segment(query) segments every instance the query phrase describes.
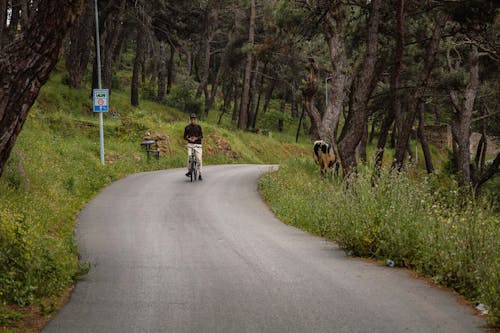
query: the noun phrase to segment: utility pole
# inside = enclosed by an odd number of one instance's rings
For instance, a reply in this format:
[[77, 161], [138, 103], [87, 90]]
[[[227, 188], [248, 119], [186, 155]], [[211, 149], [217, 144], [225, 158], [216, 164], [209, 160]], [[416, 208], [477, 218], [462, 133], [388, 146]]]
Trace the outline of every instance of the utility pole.
[[[98, 82], [98, 89], [100, 90], [102, 89], [101, 68], [101, 63], [100, 40], [99, 26], [98, 7], [98, 2], [99, 1], [95, 0], [95, 10], [96, 32], [96, 54], [97, 60]], [[105, 163], [104, 154], [104, 139], [103, 116], [103, 111], [99, 112], [100, 130], [100, 160], [102, 165], [106, 164]]]

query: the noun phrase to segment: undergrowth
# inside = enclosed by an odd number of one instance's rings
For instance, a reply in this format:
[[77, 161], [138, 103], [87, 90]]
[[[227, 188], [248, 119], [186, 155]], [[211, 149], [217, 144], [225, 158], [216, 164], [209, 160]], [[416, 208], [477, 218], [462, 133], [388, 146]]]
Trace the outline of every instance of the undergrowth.
[[384, 171], [377, 178], [369, 168], [362, 168], [358, 174], [347, 181], [338, 178], [322, 179], [312, 160], [294, 159], [280, 167], [279, 171], [264, 176], [260, 182], [260, 189], [274, 212], [285, 222], [316, 234], [332, 239], [348, 252], [356, 256], [375, 258], [381, 260], [391, 259], [399, 266], [411, 268], [431, 278], [436, 282], [454, 289], [474, 302], [483, 303], [489, 307], [492, 320], [498, 324], [500, 305], [500, 218], [492, 207], [492, 202], [487, 195], [475, 199], [462, 195], [456, 184], [438, 175], [427, 177], [416, 181], [406, 174], [391, 173]]

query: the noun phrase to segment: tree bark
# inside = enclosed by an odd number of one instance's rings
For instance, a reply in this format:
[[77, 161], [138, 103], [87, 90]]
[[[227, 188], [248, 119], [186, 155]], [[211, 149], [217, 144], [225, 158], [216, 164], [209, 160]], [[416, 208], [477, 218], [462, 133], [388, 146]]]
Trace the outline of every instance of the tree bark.
[[435, 20], [433, 34], [425, 55], [423, 68], [420, 72], [416, 90], [413, 95], [409, 98], [406, 115], [402, 121], [402, 127], [398, 132], [396, 138], [396, 148], [394, 160], [392, 165], [392, 169], [402, 170], [413, 125], [416, 116], [417, 106], [420, 104], [427, 88], [431, 73], [434, 67], [436, 56], [439, 50], [439, 46], [443, 30], [448, 19], [447, 15], [441, 12], [436, 15]]
[[265, 62], [261, 77], [261, 79], [259, 83], [258, 92], [257, 103], [255, 109], [255, 115], [254, 120], [252, 124], [252, 128], [255, 128], [256, 126], [256, 122], [259, 112], [261, 100], [263, 85], [264, 87], [264, 79], [267, 72], [267, 70], [268, 62]]
[[430, 151], [425, 135], [425, 104], [421, 103], [419, 107], [419, 118], [418, 135], [424, 155], [426, 167], [427, 172], [430, 174], [434, 172], [434, 168], [433, 166], [432, 159]]
[[272, 97], [276, 83], [277, 82], [273, 79], [271, 79], [271, 80], [268, 84], [266, 91], [263, 108], [263, 113], [266, 113], [268, 109], [270, 100], [272, 99]]
[[133, 70], [131, 84], [131, 105], [136, 107], [139, 106], [139, 80], [141, 64], [145, 63], [144, 62], [144, 42], [145, 38], [144, 37], [144, 30], [142, 27], [141, 23], [139, 23], [137, 28], [136, 43], [136, 53], [134, 62], [133, 66]]
[[166, 46], [164, 41], [160, 41], [159, 55], [159, 59], [158, 80], [158, 89], [157, 100], [160, 102], [164, 101], [166, 90], [165, 82], [166, 78]]
[[350, 101], [350, 110], [339, 141], [339, 152], [343, 169], [346, 176], [357, 168], [357, 164], [355, 150], [363, 136], [367, 126], [367, 104], [372, 90], [377, 61], [378, 49], [378, 34], [380, 19], [380, 14], [381, 0], [371, 0], [371, 6], [370, 17], [368, 23], [368, 28], [365, 58], [361, 69], [354, 82], [353, 87], [352, 99]]
[[238, 78], [235, 83], [234, 86], [234, 97], [233, 104], [232, 121], [235, 122], [238, 120], [239, 110], [238, 106], [239, 104], [238, 97], [239, 99], [240, 93], [238, 88], [240, 78]]
[[239, 129], [243, 129], [247, 128], [248, 124], [249, 103], [250, 93], [250, 83], [252, 74], [253, 54], [253, 50], [255, 35], [255, 25], [256, 15], [255, 0], [250, 0], [250, 9], [249, 32], [248, 45], [251, 49], [247, 51], [247, 52], [244, 81], [241, 100], [242, 98], [241, 104], [238, 127]]
[[486, 172], [481, 175], [474, 186], [476, 194], [478, 193], [483, 185], [497, 173], [499, 172], [500, 168], [500, 153], [498, 153], [495, 158], [493, 162], [487, 170]]
[[104, 25], [105, 29], [104, 28], [105, 37], [103, 45], [103, 81], [104, 87], [109, 89], [111, 94], [112, 86], [112, 79], [114, 59], [116, 58], [116, 51], [119, 46], [119, 43], [123, 29], [123, 20], [125, 13], [127, 1], [125, 0], [120, 0], [117, 15], [110, 14], [105, 21]]
[[207, 24], [207, 32], [205, 43], [204, 59], [203, 76], [197, 89], [195, 97], [199, 99], [207, 86], [210, 72], [211, 48], [211, 44], [214, 37], [214, 34], [208, 30], [211, 25]]
[[0, 49], [1, 49], [4, 43], [4, 32], [6, 28], [7, 14], [7, 0], [0, 0]]
[[325, 35], [328, 45], [331, 65], [333, 70], [330, 82], [331, 86], [328, 92], [328, 104], [321, 123], [319, 125], [319, 135], [321, 139], [333, 144], [337, 144], [337, 135], [339, 122], [343, 107], [344, 102], [346, 95], [346, 87], [349, 81], [347, 58], [345, 46], [345, 13], [340, 8], [336, 14], [328, 13], [326, 19]]
[[395, 116], [401, 114], [401, 105], [398, 92], [400, 84], [400, 75], [404, 53], [405, 33], [404, 27], [405, 21], [405, 0], [399, 0], [397, 9], [398, 17], [396, 23], [396, 29], [397, 33], [396, 42], [396, 46], [394, 54], [394, 66], [391, 73], [390, 84], [390, 91], [391, 105], [382, 123], [377, 145], [377, 151], [375, 159], [375, 165], [377, 169], [380, 169], [382, 165], [385, 148], [389, 131], [394, 122]]
[[475, 45], [471, 47], [468, 60], [469, 70], [469, 81], [465, 90], [463, 99], [463, 103], [460, 103], [457, 92], [451, 90], [450, 97], [455, 110], [452, 115], [452, 133], [457, 144], [456, 158], [459, 175], [459, 184], [464, 187], [471, 186], [470, 151], [470, 130], [472, 118], [472, 114], [477, 93], [479, 86], [479, 55], [477, 47]]
[[80, 13], [82, 6], [82, 0], [50, 1], [39, 7], [28, 28], [16, 43], [11, 43], [0, 49], [0, 175], [26, 119], [29, 110], [35, 101], [43, 84], [48, 80], [50, 73], [57, 62], [64, 37]]
[[304, 106], [303, 108], [302, 106], [302, 111], [300, 116], [299, 121], [298, 127], [296, 133], [296, 143], [298, 143], [300, 132], [300, 131], [302, 124], [305, 112]]
[[17, 30], [20, 19], [20, 4], [16, 1], [11, 1], [11, 8], [10, 6], [11, 11], [10, 22], [8, 26], [9, 38], [9, 42], [14, 40], [17, 34], [18, 34], [18, 30]]
[[94, 15], [93, 6], [93, 2], [89, 0], [84, 0], [84, 9], [82, 15], [77, 20], [74, 27], [70, 30], [69, 37], [69, 47], [66, 53], [65, 63], [68, 74], [68, 85], [72, 88], [79, 89], [84, 76], [85, 76], [89, 64], [93, 38], [93, 30], [94, 26], [93, 21]]
[[205, 115], [209, 112], [215, 102], [217, 91], [221, 82], [222, 78], [226, 75], [228, 68], [227, 58], [228, 59], [227, 53], [231, 47], [232, 39], [232, 31], [229, 31], [227, 38], [227, 42], [224, 49], [223, 58], [219, 67], [216, 74], [215, 79], [211, 87], [209, 99], [205, 101]]
[[175, 54], [175, 47], [171, 43], [170, 48], [170, 56], [167, 67], [167, 84], [166, 93], [170, 95], [172, 85], [173, 83], [174, 72]]
[[255, 128], [256, 120], [255, 102], [256, 98], [256, 88], [257, 80], [259, 69], [259, 63], [256, 59], [255, 64], [255, 66], [252, 72], [252, 76], [250, 88], [250, 97], [248, 115], [248, 128]]
[[321, 136], [320, 129], [322, 118], [321, 120], [321, 115], [315, 104], [314, 98], [318, 90], [319, 85], [318, 78], [319, 69], [315, 62], [315, 60], [311, 58], [309, 61], [309, 76], [304, 87], [302, 87], [303, 107], [308, 115], [310, 119], [311, 123], [311, 136], [312, 140], [316, 140], [323, 139]]

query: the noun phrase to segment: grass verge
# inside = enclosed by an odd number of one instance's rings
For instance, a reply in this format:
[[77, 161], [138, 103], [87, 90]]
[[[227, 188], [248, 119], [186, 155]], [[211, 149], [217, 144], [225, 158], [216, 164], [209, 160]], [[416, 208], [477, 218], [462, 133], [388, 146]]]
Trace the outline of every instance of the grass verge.
[[486, 304], [489, 308], [491, 323], [498, 326], [500, 305], [500, 219], [486, 198], [464, 199], [455, 184], [435, 176], [414, 181], [408, 175], [383, 172], [380, 177], [374, 177], [368, 168], [361, 170], [357, 177], [349, 180], [349, 184], [340, 179], [322, 179], [312, 159], [292, 159], [280, 167], [277, 172], [265, 175], [260, 182], [260, 190], [274, 212], [282, 221], [312, 233], [332, 239], [348, 252], [356, 256], [375, 258], [379, 260], [392, 260], [399, 266], [411, 268], [431, 278], [435, 282], [452, 288], [474, 302]]

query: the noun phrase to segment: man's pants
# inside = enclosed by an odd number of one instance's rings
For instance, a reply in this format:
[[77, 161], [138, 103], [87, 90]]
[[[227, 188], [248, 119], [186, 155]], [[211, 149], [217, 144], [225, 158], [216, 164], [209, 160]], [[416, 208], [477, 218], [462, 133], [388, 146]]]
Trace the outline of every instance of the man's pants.
[[188, 171], [189, 169], [189, 157], [192, 153], [192, 150], [194, 150], [196, 159], [197, 159], [198, 174], [201, 174], [202, 170], [202, 145], [200, 144], [195, 144], [189, 143], [187, 144], [188, 158]]

